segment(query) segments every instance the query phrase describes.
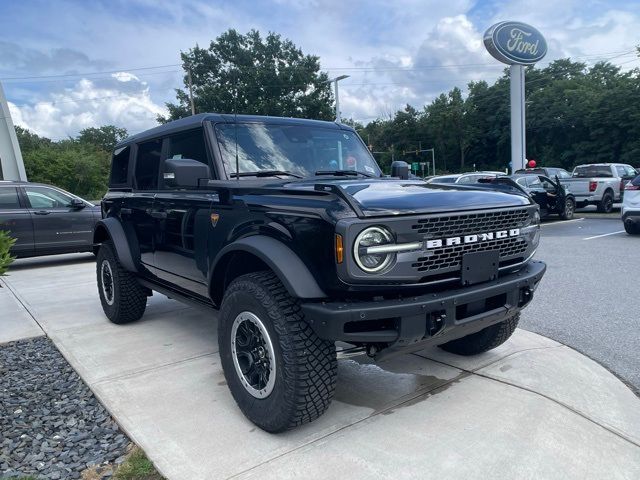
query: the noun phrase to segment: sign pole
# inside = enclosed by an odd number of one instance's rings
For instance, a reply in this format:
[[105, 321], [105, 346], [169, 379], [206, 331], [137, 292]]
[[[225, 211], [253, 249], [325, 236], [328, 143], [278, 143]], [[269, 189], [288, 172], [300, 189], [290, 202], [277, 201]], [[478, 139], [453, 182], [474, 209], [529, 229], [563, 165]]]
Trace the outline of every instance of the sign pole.
[[0, 180], [12, 180], [27, 181], [23, 160], [12, 120], [3, 89], [0, 83]]
[[525, 168], [526, 158], [526, 142], [525, 119], [525, 80], [524, 65], [512, 64], [510, 67], [510, 91], [511, 121], [511, 149], [512, 171]]
[[510, 65], [510, 105], [511, 159], [510, 166], [512, 171], [525, 168], [526, 158], [525, 105], [525, 75], [524, 66], [533, 65], [540, 61], [547, 53], [547, 43], [541, 33], [533, 27], [522, 22], [504, 21], [493, 25], [484, 33], [483, 42], [488, 52], [495, 58], [501, 62]]

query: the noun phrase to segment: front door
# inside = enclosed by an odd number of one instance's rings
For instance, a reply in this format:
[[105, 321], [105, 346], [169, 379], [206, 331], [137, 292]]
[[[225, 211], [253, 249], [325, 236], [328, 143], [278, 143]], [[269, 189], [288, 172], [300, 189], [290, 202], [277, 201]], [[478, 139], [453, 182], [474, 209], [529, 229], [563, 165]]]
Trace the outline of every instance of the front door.
[[24, 191], [33, 223], [35, 249], [36, 253], [79, 250], [90, 247], [93, 243], [93, 226], [95, 222], [92, 210], [88, 208], [82, 208], [72, 205], [73, 197], [59, 190], [45, 186], [27, 186], [21, 187]]
[[[152, 214], [155, 216], [156, 228], [154, 263], [156, 275], [169, 282], [190, 291], [194, 291], [206, 297], [207, 293], [208, 267], [209, 263], [206, 257], [208, 233], [212, 227], [210, 214], [212, 201], [218, 198], [217, 194], [196, 189], [184, 189], [166, 188], [162, 185], [155, 198]], [[208, 165], [211, 173], [211, 165], [208, 159], [207, 149], [202, 127], [172, 135], [166, 139], [167, 159], [192, 159]]]

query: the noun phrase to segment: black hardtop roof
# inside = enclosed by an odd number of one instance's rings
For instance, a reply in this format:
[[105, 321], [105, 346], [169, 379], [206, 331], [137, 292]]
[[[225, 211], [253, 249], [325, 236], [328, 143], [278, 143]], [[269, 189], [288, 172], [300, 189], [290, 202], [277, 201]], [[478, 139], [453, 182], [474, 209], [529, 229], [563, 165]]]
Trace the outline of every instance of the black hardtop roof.
[[280, 124], [278, 125], [302, 125], [338, 129], [352, 130], [351, 127], [333, 122], [327, 121], [296, 118], [252, 115], [242, 115], [211, 113], [202, 113], [172, 121], [131, 136], [120, 142], [115, 146], [118, 148], [133, 143], [179, 131], [197, 127], [201, 125], [206, 121], [230, 123], [238, 122], [247, 123]]

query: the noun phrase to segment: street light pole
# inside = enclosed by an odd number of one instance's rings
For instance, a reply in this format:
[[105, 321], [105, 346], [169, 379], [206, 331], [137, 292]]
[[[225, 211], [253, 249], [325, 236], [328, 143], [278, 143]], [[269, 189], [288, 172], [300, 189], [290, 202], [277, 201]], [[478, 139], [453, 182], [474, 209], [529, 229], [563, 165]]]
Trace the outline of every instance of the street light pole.
[[334, 82], [335, 108], [336, 122], [339, 123], [341, 122], [341, 117], [339, 105], [339, 98], [338, 83], [339, 81], [350, 77], [349, 75], [342, 75], [332, 79], [328, 80], [328, 82]]

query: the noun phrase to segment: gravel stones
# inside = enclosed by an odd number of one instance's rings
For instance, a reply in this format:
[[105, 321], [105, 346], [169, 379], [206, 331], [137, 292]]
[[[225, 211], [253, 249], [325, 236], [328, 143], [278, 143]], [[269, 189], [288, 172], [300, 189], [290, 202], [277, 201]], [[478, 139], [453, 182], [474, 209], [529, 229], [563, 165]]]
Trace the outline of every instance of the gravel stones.
[[131, 443], [92, 393], [48, 338], [40, 337], [0, 345], [0, 478], [29, 475], [37, 478], [60, 479], [80, 478], [82, 470], [101, 465], [101, 478], [109, 478], [112, 472], [111, 465], [126, 454]]

